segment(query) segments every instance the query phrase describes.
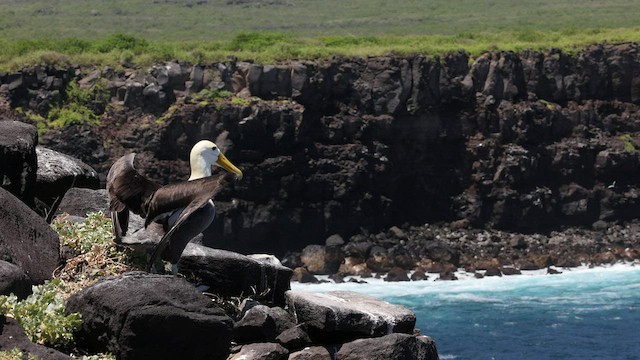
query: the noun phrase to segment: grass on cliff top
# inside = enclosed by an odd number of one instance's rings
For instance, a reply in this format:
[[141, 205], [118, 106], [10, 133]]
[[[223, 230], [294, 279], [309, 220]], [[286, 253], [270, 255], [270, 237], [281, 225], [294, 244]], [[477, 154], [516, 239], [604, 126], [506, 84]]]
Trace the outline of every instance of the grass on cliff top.
[[488, 33], [465, 32], [452, 35], [363, 36], [322, 36], [310, 38], [281, 33], [242, 32], [228, 40], [194, 41], [173, 42], [169, 41], [154, 41], [139, 37], [123, 34], [114, 34], [95, 40], [84, 40], [76, 38], [36, 39], [12, 39], [0, 36], [0, 71], [14, 71], [35, 64], [48, 65], [115, 66], [126, 64], [142, 67], [171, 60], [184, 60], [194, 64], [228, 60], [232, 56], [244, 61], [249, 59], [262, 63], [272, 63], [294, 59], [318, 59], [336, 56], [355, 56], [408, 55], [418, 54], [436, 56], [463, 49], [475, 57], [487, 51], [503, 51], [544, 50], [555, 48], [574, 53], [593, 43], [611, 42], [640, 41], [640, 27], [633, 28], [597, 29], [567, 29], [554, 31], [528, 30]]
[[0, 0], [0, 29], [4, 37], [12, 39], [28, 39], [49, 37], [64, 38], [99, 39], [110, 33], [117, 32], [137, 35], [151, 40], [175, 42], [187, 40], [206, 41], [217, 40], [228, 41], [241, 32], [278, 32], [299, 35], [306, 38], [315, 38], [323, 36], [396, 36], [471, 33], [540, 30], [558, 31], [565, 28], [585, 29], [594, 28], [637, 27], [640, 10], [637, 0], [539, 0], [533, 1], [511, 0], [307, 0], [111, 0], [107, 1], [67, 0]]

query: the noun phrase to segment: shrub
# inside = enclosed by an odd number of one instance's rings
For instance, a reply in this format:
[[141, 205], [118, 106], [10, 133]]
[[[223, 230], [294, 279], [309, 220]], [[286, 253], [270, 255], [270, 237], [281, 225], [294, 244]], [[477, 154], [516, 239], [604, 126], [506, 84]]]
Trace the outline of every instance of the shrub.
[[122, 34], [112, 34], [101, 40], [95, 43], [95, 50], [99, 52], [104, 53], [110, 52], [113, 50], [130, 50], [137, 54], [138, 54], [146, 50], [149, 45], [147, 40], [130, 35]]
[[117, 246], [113, 241], [113, 237], [110, 218], [99, 212], [88, 214], [86, 220], [82, 222], [71, 222], [62, 217], [56, 218], [52, 224], [53, 229], [60, 235], [61, 246], [69, 249], [73, 258], [69, 259], [64, 267], [54, 275], [58, 278], [64, 280], [67, 284], [67, 291], [74, 292], [91, 285], [101, 277], [120, 274], [125, 272], [143, 268], [145, 261], [140, 255], [136, 255], [126, 248]]
[[80, 314], [76, 313], [65, 315], [64, 311], [66, 302], [62, 296], [65, 285], [61, 280], [53, 280], [42, 285], [33, 287], [33, 294], [22, 301], [18, 301], [16, 295], [0, 296], [0, 311], [4, 314], [15, 318], [30, 339], [35, 342], [40, 344], [57, 347], [65, 347], [73, 344], [73, 332], [81, 326], [82, 322]]

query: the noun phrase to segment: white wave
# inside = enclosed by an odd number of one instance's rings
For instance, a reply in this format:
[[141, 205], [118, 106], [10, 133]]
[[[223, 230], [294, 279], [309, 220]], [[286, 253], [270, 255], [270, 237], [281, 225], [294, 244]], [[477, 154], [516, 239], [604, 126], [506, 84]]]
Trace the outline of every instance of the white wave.
[[450, 360], [457, 359], [458, 357], [458, 356], [450, 354], [442, 354], [444, 355], [439, 355], [439, 359], [442, 360]]
[[[637, 263], [620, 263], [612, 265], [591, 268], [586, 266], [567, 269], [558, 269], [563, 273], [552, 275], [547, 275], [545, 270], [523, 271], [522, 275], [517, 275], [498, 277], [485, 277], [478, 280], [471, 274], [459, 270], [456, 275], [460, 279], [455, 281], [435, 281], [431, 279], [423, 281], [399, 282], [385, 282], [381, 279], [365, 278], [366, 284], [361, 284], [349, 282], [338, 284], [331, 282], [320, 284], [303, 284], [295, 282], [291, 283], [292, 289], [320, 292], [339, 290], [345, 290], [366, 293], [372, 296], [397, 299], [406, 296], [416, 296], [423, 295], [432, 297], [436, 295], [446, 298], [447, 294], [460, 299], [493, 302], [501, 301], [500, 293], [507, 293], [511, 296], [519, 296], [517, 300], [548, 303], [593, 302], [594, 305], [610, 301], [620, 293], [632, 289], [640, 289], [640, 267]], [[603, 288], [588, 298], [583, 297], [582, 290], [593, 286], [597, 283]], [[541, 293], [550, 292], [555, 289], [563, 289], [563, 295], [559, 296], [541, 297]], [[637, 279], [637, 281], [626, 281], [626, 284], [607, 286], [614, 279]], [[468, 293], [475, 293], [476, 298]]]

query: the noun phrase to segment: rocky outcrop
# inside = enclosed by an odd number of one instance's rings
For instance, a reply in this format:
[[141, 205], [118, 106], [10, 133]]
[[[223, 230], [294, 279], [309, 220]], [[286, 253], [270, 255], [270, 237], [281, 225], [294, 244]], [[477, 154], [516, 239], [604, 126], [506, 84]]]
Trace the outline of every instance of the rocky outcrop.
[[60, 244], [58, 236], [42, 217], [37, 214], [9, 192], [0, 187], [0, 259], [14, 264], [21, 268], [29, 277], [33, 284], [39, 284], [51, 278], [54, 270], [58, 267], [60, 260], [59, 248]]
[[35, 127], [17, 121], [7, 120], [0, 113], [0, 185], [29, 205], [33, 205], [34, 197], [37, 164], [36, 147], [38, 140], [37, 133]]
[[14, 294], [19, 300], [23, 300], [32, 293], [32, 284], [30, 279], [21, 268], [5, 261], [0, 260], [0, 295], [7, 295]]
[[325, 293], [315, 293], [295, 290], [287, 292], [286, 296], [288, 309], [298, 322], [306, 325], [308, 333], [313, 341], [329, 341], [342, 342], [361, 337], [376, 337], [395, 332], [404, 333], [412, 333], [415, 325], [415, 315], [408, 309], [402, 306], [390, 304], [366, 295], [351, 292], [337, 291]]
[[206, 247], [195, 244], [189, 244], [183, 253], [179, 263], [180, 271], [185, 274], [192, 274], [201, 280], [203, 284], [208, 285], [222, 295], [229, 296], [253, 296], [269, 303], [284, 304], [284, 293], [290, 288], [289, 283], [293, 272], [277, 262], [268, 261], [253, 258], [236, 253]]
[[16, 348], [22, 352], [23, 358], [32, 357], [36, 357], [40, 359], [63, 360], [70, 360], [74, 358], [56, 350], [31, 342], [23, 330], [15, 319], [0, 315], [0, 351], [10, 351]]
[[[487, 227], [527, 233], [544, 232], [569, 226], [594, 227], [639, 218], [637, 176], [640, 113], [639, 46], [634, 43], [593, 45], [574, 55], [555, 50], [522, 53], [496, 52], [473, 58], [461, 51], [440, 57], [411, 56], [407, 57], [338, 58], [273, 65], [233, 62], [217, 63], [209, 66], [168, 63], [144, 71], [103, 69], [66, 71], [38, 67], [1, 78], [12, 104], [35, 110], [46, 108], [39, 99], [48, 99], [74, 78], [86, 89], [100, 82], [119, 106], [103, 107], [101, 126], [75, 125], [45, 133], [42, 141], [52, 148], [78, 157], [104, 176], [114, 159], [129, 151], [138, 152], [139, 168], [151, 178], [163, 183], [186, 178], [189, 147], [202, 137], [214, 139], [224, 133], [226, 153], [242, 166], [246, 178], [219, 196], [218, 218], [204, 234], [204, 244], [244, 253], [260, 252], [280, 254], [321, 243], [330, 235], [339, 234], [346, 239], [362, 231], [375, 232], [398, 224], [464, 220], [473, 227]], [[197, 92], [226, 90], [238, 94], [234, 99], [219, 100]], [[387, 271], [388, 264], [369, 263], [374, 267]]]
[[143, 273], [129, 273], [118, 277], [106, 278], [94, 285], [71, 296], [67, 305], [66, 312], [78, 312], [82, 314], [83, 322], [82, 328], [75, 334], [75, 339], [80, 347], [93, 352], [110, 352], [122, 359], [135, 359], [151, 357], [158, 359], [172, 359], [185, 357], [191, 359], [227, 359], [232, 335], [232, 320], [209, 299], [197, 291], [193, 285], [178, 277], [154, 275]]
[[55, 214], [58, 206], [68, 190], [72, 188], [86, 188], [97, 189], [100, 185], [100, 181], [98, 175], [94, 169], [78, 160], [56, 151], [39, 146], [36, 146], [36, 152], [38, 161], [35, 196], [46, 205], [50, 214]]
[[336, 354], [336, 359], [343, 360], [356, 360], [360, 359], [383, 360], [438, 360], [439, 358], [434, 340], [426, 336], [416, 336], [405, 334], [390, 334], [379, 338], [367, 339], [360, 339], [344, 344]]

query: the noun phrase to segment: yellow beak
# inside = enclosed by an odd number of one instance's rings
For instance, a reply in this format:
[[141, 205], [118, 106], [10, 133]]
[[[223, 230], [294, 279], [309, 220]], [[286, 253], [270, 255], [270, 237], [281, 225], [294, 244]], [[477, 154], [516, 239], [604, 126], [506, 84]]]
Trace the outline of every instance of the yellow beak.
[[223, 153], [220, 153], [217, 162], [217, 164], [229, 172], [234, 173], [237, 175], [238, 180], [242, 179], [243, 175], [242, 171], [239, 169], [229, 161]]

